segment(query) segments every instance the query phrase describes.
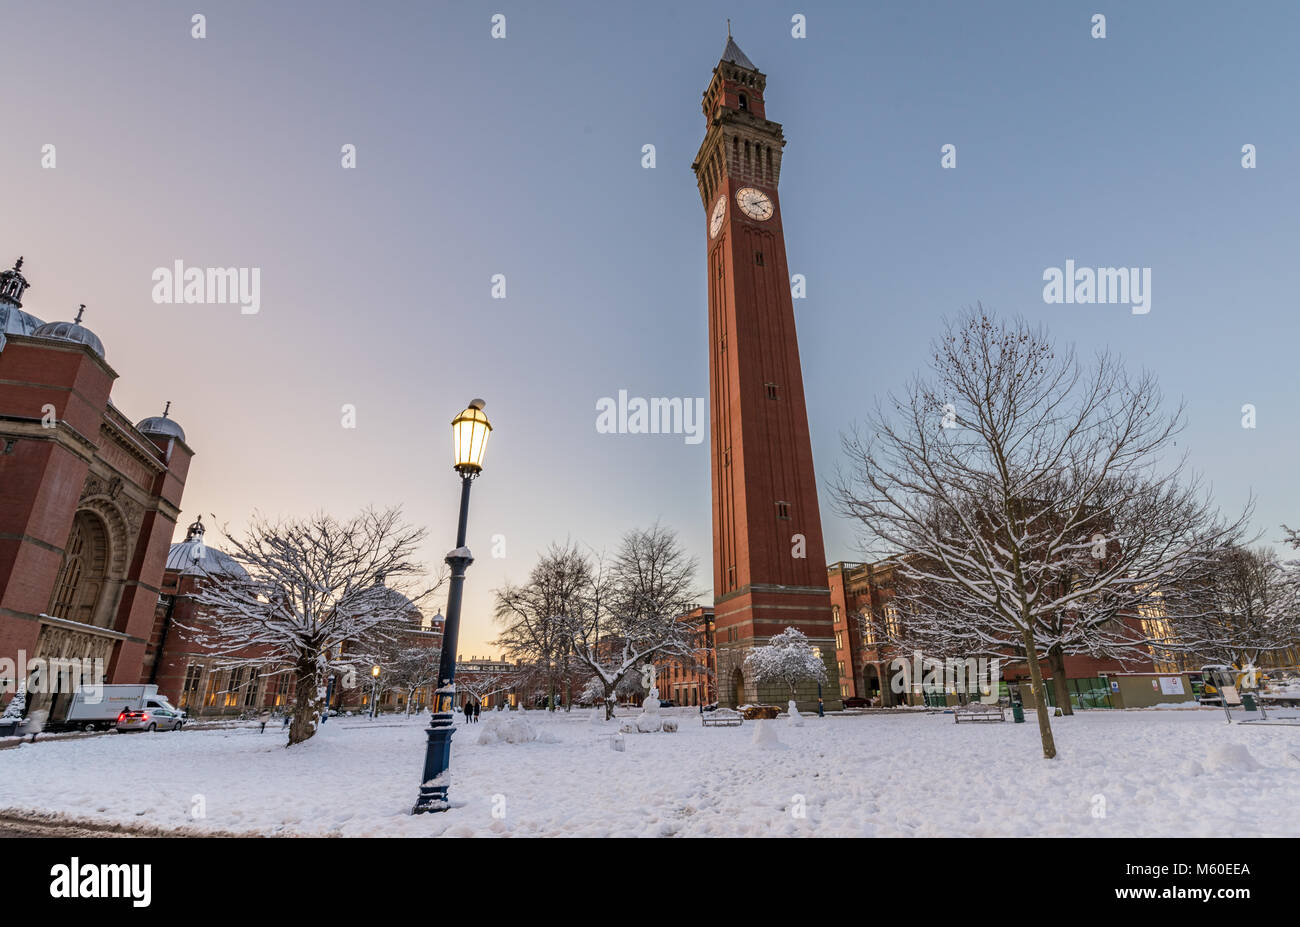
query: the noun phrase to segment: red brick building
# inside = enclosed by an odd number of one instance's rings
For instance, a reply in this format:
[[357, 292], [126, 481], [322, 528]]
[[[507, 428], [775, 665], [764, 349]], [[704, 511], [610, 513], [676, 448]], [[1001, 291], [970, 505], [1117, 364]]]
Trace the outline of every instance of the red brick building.
[[[926, 703], [940, 705], [957, 702], [956, 693], [937, 690], [901, 694], [891, 691], [891, 661], [900, 657], [911, 660], [913, 654], [901, 654], [876, 637], [875, 628], [885, 629], [903, 619], [893, 604], [893, 568], [889, 564], [851, 563], [839, 562], [829, 566], [839, 696], [874, 699], [879, 706]], [[1066, 654], [1064, 660], [1067, 693], [1076, 707], [1109, 707], [1107, 676], [1125, 672], [1152, 672], [1155, 668], [1152, 659], [1133, 658], [1121, 664], [1118, 660]], [[1027, 663], [1009, 658], [1000, 663], [1000, 679], [1010, 690], [1013, 686], [1027, 706], [1033, 705]], [[1053, 675], [1046, 658], [1039, 663], [1046, 682]], [[874, 615], [874, 622], [862, 622], [861, 615]]]
[[693, 625], [697, 648], [692, 659], [668, 657], [658, 663], [656, 684], [662, 700], [670, 700], [679, 706], [694, 706], [711, 704], [717, 699], [716, 674], [717, 652], [716, 648], [714, 610], [708, 606], [698, 606], [679, 619]]
[[[764, 97], [766, 78], [729, 37], [702, 100], [707, 132], [692, 165], [705, 212], [704, 231], [707, 258], [712, 488], [714, 602], [718, 660], [718, 702], [725, 706], [779, 698], [781, 687], [758, 686], [742, 672], [745, 654], [788, 626], [798, 627], [822, 651], [830, 672], [833, 635], [820, 517], [778, 192], [784, 137], [781, 125], [766, 119]], [[801, 707], [816, 707], [816, 685], [811, 683], [797, 693]]]
[[[20, 258], [12, 269], [0, 272], [0, 656], [23, 668], [22, 678], [3, 681], [8, 689], [31, 682], [31, 660], [101, 665], [109, 683], [140, 683], [166, 559], [193, 453], [180, 426], [165, 414], [133, 423], [109, 398], [117, 373], [108, 363], [102, 341], [81, 323], [84, 305], [74, 321], [43, 322], [22, 308], [28, 286]], [[33, 691], [27, 708], [53, 709], [55, 718], [71, 694]]]

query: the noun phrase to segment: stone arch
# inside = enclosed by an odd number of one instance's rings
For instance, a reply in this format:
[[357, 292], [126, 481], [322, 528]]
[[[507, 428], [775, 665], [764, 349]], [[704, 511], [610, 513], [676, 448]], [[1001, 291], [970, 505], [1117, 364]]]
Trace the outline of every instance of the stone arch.
[[733, 705], [738, 706], [748, 701], [746, 694], [744, 674], [741, 665], [737, 664], [733, 669], [731, 676], [731, 680], [729, 691], [730, 696], [733, 701]]
[[120, 509], [108, 497], [86, 498], [76, 512], [52, 594], [49, 615], [105, 628], [114, 628], [117, 609], [129, 565], [130, 545], [127, 521]]

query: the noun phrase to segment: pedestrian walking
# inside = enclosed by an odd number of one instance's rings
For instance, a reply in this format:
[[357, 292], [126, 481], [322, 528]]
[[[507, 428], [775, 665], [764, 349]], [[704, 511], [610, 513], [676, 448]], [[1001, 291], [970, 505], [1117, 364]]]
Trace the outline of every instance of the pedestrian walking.
[[259, 733], [264, 733], [268, 722], [272, 716], [270, 709], [263, 709], [258, 717], [260, 724], [260, 728]]
[[474, 709], [474, 722], [477, 723], [479, 722], [479, 718], [481, 711], [481, 702], [475, 702]]

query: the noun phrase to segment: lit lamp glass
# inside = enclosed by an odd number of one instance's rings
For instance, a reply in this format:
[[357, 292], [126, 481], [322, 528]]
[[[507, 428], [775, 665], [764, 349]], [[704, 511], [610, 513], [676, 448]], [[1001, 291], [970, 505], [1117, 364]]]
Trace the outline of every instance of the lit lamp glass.
[[469, 406], [452, 421], [454, 440], [455, 469], [465, 475], [476, 474], [481, 471], [487, 440], [492, 428], [487, 417], [483, 411], [485, 404], [482, 399], [475, 399], [470, 402]]

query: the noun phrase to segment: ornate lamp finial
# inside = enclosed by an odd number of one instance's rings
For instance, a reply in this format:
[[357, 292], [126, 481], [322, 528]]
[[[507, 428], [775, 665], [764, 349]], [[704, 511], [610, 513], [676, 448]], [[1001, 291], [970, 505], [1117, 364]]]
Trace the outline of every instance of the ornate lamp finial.
[[164, 418], [168, 417], [171, 402], [167, 400], [162, 416]]
[[729, 17], [727, 21], [728, 36], [729, 40], [732, 36], [731, 29], [731, 21]]
[[17, 260], [14, 266], [14, 270], [21, 270], [24, 260], [23, 256], [20, 256]]
[[84, 313], [85, 308], [85, 304], [80, 304], [78, 312], [74, 320], [74, 324], [80, 324]]

